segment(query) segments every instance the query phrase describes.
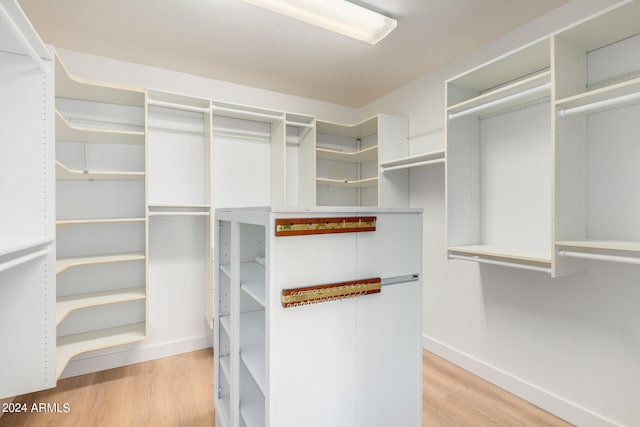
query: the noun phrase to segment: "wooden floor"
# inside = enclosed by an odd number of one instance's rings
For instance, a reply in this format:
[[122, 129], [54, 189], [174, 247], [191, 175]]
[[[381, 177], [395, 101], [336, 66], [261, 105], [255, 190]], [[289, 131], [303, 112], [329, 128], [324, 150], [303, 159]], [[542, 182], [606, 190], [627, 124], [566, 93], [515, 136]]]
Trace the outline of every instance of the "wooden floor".
[[[48, 403], [52, 410], [57, 402], [60, 412], [38, 413], [7, 413], [0, 417], [0, 427], [45, 426], [185, 426], [193, 427], [210, 426], [214, 424], [212, 350], [202, 350], [181, 355], [86, 375], [60, 380], [55, 389], [16, 397], [14, 403], [25, 404], [30, 411], [33, 404]], [[425, 351], [423, 355], [423, 426], [474, 426], [568, 426], [571, 425], [438, 357]], [[69, 411], [64, 412], [67, 403]]]

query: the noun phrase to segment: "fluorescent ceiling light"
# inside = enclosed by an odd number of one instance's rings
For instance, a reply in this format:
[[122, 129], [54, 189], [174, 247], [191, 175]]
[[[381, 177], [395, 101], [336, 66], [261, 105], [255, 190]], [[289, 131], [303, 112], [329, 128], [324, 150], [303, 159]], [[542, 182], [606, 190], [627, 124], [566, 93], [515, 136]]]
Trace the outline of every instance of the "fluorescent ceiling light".
[[270, 10], [349, 37], [374, 44], [386, 37], [397, 25], [397, 20], [378, 13], [345, 0], [242, 0], [248, 3]]

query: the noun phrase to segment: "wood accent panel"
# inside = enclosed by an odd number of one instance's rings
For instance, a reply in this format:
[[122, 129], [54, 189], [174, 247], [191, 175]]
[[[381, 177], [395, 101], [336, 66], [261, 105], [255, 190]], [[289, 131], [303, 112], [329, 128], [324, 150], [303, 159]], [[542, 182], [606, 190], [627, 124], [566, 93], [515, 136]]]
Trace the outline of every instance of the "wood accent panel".
[[367, 279], [330, 284], [282, 290], [282, 305], [286, 308], [336, 300], [350, 298], [354, 298], [359, 296], [377, 293], [381, 293], [382, 282], [380, 278], [371, 278]]
[[352, 217], [312, 218], [276, 218], [276, 236], [290, 236], [305, 235], [326, 234], [375, 231], [377, 217]]

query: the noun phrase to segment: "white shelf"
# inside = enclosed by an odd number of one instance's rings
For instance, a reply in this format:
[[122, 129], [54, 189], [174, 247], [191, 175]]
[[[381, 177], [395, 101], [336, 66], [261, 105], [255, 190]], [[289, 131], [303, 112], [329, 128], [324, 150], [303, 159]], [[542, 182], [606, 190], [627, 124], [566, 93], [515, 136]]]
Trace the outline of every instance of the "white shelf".
[[223, 356], [219, 358], [220, 367], [220, 371], [224, 374], [226, 381], [229, 382], [230, 374], [230, 356]]
[[265, 267], [255, 262], [248, 262], [244, 263], [241, 263], [240, 284], [242, 290], [256, 301], [262, 306], [266, 307], [265, 290]]
[[145, 286], [136, 287], [103, 292], [90, 293], [66, 296], [57, 298], [56, 307], [56, 325], [58, 325], [65, 319], [67, 315], [73, 311], [85, 308], [131, 301], [146, 299]]
[[450, 119], [464, 115], [475, 113], [489, 114], [495, 112], [500, 111], [550, 96], [551, 90], [550, 78], [551, 76], [551, 71], [545, 71], [488, 92], [448, 107], [447, 112]]
[[585, 112], [592, 112], [592, 113], [625, 106], [640, 103], [640, 78], [631, 80], [561, 99], [556, 101], [560, 116], [571, 114], [574, 110], [576, 113]]
[[230, 278], [231, 276], [230, 264], [223, 264], [221, 265], [220, 266], [220, 271], [222, 271], [226, 276]]
[[219, 427], [230, 427], [230, 419], [229, 415], [230, 401], [230, 396], [226, 395], [228, 396], [223, 396], [219, 398], [220, 406], [216, 406], [215, 410], [217, 411], [220, 416], [220, 420], [224, 426]]
[[34, 249], [47, 244], [53, 242], [53, 238], [39, 238], [35, 239], [0, 239], [0, 256], [11, 255], [11, 254], [27, 250]]
[[240, 318], [240, 332], [241, 336], [240, 343], [240, 353], [246, 367], [264, 396], [266, 390], [265, 339], [265, 312], [262, 310], [253, 312], [241, 313]]
[[228, 314], [224, 315], [220, 314], [220, 323], [225, 333], [229, 336], [231, 335], [230, 317]]
[[383, 172], [395, 170], [406, 169], [434, 164], [445, 163], [445, 150], [443, 149], [406, 157], [386, 162], [380, 164]]
[[145, 217], [133, 217], [129, 218], [107, 218], [85, 219], [73, 219], [57, 220], [55, 225], [62, 226], [68, 225], [89, 224], [101, 224], [118, 223], [141, 222], [145, 221]]
[[246, 404], [241, 406], [240, 413], [247, 427], [261, 427], [265, 426], [265, 413], [263, 405], [256, 404], [252, 404], [246, 405]]
[[80, 78], [70, 75], [56, 52], [55, 59], [55, 85], [57, 97], [114, 104], [144, 107], [145, 103], [144, 89], [121, 85], [98, 82]]
[[108, 171], [101, 171], [79, 170], [68, 168], [58, 161], [56, 161], [56, 180], [83, 180], [87, 181], [92, 180], [144, 180], [145, 172]]
[[588, 239], [586, 240], [566, 240], [556, 241], [556, 246], [600, 250], [628, 251], [631, 252], [640, 252], [640, 241], [618, 240], [602, 240]]
[[58, 337], [57, 342], [57, 367], [56, 371], [58, 379], [70, 360], [75, 356], [82, 353], [139, 341], [146, 339], [146, 327], [145, 323], [138, 323], [129, 325], [94, 331], [80, 334]]
[[110, 263], [144, 260], [146, 257], [144, 253], [130, 253], [126, 254], [103, 255], [95, 256], [76, 257], [57, 259], [56, 262], [56, 274], [59, 274], [70, 268], [79, 266]]
[[145, 132], [117, 130], [95, 129], [76, 125], [67, 120], [61, 113], [56, 110], [55, 115], [56, 140], [63, 141], [111, 144], [144, 145], [145, 141]]
[[316, 125], [317, 133], [333, 135], [351, 138], [364, 138], [378, 133], [378, 116], [373, 116], [358, 123], [349, 125], [317, 120]]
[[362, 179], [358, 180], [344, 180], [324, 178], [317, 178], [315, 182], [319, 185], [323, 185], [339, 187], [356, 188], [364, 188], [375, 187], [378, 182], [378, 177], [373, 177], [371, 178]]
[[517, 262], [525, 262], [542, 263], [546, 264], [551, 262], [551, 255], [550, 251], [537, 250], [518, 248], [488, 245], [470, 245], [466, 246], [449, 247], [448, 250], [452, 252], [472, 255], [493, 257], [505, 259]]
[[316, 150], [316, 158], [318, 159], [351, 163], [362, 163], [376, 160], [378, 155], [378, 146], [376, 145], [362, 150], [351, 152], [342, 151], [318, 147]]
[[152, 217], [155, 216], [210, 216], [210, 205], [172, 205], [150, 204], [148, 207], [148, 216]]

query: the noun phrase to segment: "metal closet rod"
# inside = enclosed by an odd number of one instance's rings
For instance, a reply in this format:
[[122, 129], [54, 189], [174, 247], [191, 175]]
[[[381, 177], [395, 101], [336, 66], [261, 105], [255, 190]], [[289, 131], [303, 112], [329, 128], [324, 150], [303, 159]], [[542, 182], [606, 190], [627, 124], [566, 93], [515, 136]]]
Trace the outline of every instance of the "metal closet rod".
[[382, 172], [384, 173], [388, 171], [390, 171], [410, 168], [429, 165], [441, 163], [445, 163], [446, 160], [443, 158], [439, 159], [437, 159], [418, 162], [413, 163], [409, 163], [402, 165], [395, 166], [389, 167], [384, 167]]
[[41, 257], [45, 256], [49, 254], [49, 249], [42, 249], [42, 250], [31, 253], [11, 260], [0, 264], [0, 272], [2, 272], [18, 266], [25, 263]]
[[241, 115], [249, 117], [263, 118], [273, 120], [283, 120], [284, 114], [276, 115], [278, 114], [270, 114], [251, 111], [234, 108], [225, 107], [214, 105], [213, 104], [212, 108], [214, 112], [228, 113]]
[[640, 258], [612, 255], [603, 254], [589, 253], [574, 251], [559, 250], [557, 255], [565, 257], [591, 260], [608, 261], [620, 262], [634, 264], [640, 264]]
[[187, 111], [191, 112], [204, 113], [208, 114], [210, 112], [210, 108], [192, 106], [181, 104], [162, 101], [155, 100], [148, 97], [147, 105], [160, 107], [180, 110]]
[[596, 110], [601, 108], [614, 107], [618, 106], [627, 102], [634, 101], [640, 101], [640, 91], [635, 93], [629, 94], [613, 98], [595, 102], [581, 106], [570, 108], [562, 109], [558, 111], [559, 117], [564, 117], [575, 114]]
[[543, 267], [532, 265], [513, 262], [502, 261], [490, 259], [482, 258], [475, 256], [466, 256], [454, 254], [449, 254], [449, 259], [455, 259], [489, 264], [523, 269], [547, 273], [551, 274], [551, 268]]
[[46, 65], [42, 58], [38, 54], [34, 48], [29, 42], [24, 35], [20, 30], [18, 25], [11, 17], [1, 2], [0, 5], [0, 15], [9, 25], [9, 26], [20, 42], [25, 48], [29, 54], [29, 55], [43, 73], [46, 73], [48, 70]]
[[540, 86], [529, 89], [492, 101], [455, 113], [449, 113], [448, 117], [450, 120], [461, 117], [496, 106], [500, 105], [531, 95], [548, 91], [551, 87], [551, 81]]

